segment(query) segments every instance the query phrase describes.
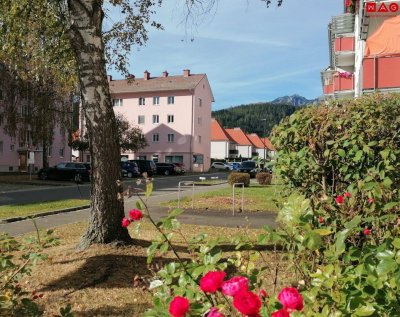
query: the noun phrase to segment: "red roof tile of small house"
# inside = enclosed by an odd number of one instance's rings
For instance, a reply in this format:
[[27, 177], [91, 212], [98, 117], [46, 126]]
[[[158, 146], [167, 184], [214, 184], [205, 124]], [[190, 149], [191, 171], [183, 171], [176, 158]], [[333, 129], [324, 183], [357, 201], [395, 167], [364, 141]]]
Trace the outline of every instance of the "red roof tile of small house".
[[239, 128], [236, 128], [232, 129], [225, 129], [225, 130], [232, 139], [239, 145], [249, 145], [249, 146], [253, 145], [244, 132]]
[[211, 141], [233, 141], [230, 137], [226, 132], [225, 130], [216, 119], [212, 118], [211, 127]]
[[262, 138], [262, 140], [266, 146], [269, 150], [274, 151], [276, 150], [268, 138]]
[[265, 147], [264, 143], [260, 137], [255, 133], [251, 134], [247, 134], [248, 139], [251, 141], [256, 148], [263, 149]]

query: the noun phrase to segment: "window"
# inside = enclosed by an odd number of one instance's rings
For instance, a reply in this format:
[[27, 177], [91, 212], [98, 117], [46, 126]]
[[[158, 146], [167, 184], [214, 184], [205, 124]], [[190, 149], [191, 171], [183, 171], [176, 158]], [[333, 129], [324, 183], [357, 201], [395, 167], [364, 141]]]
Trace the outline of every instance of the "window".
[[154, 154], [153, 156], [152, 154], [152, 160], [156, 163], [158, 163], [159, 159], [159, 155], [158, 154]]
[[0, 114], [0, 125], [1, 127], [4, 123], [4, 115], [2, 114]]
[[0, 141], [0, 153], [3, 153], [3, 141]]
[[169, 143], [173, 143], [174, 141], [174, 134], [168, 134], [168, 141]]
[[153, 124], [155, 124], [159, 123], [159, 115], [153, 115]]
[[14, 144], [11, 144], [10, 147], [10, 151], [14, 151]]
[[197, 119], [198, 125], [202, 125], [202, 117], [198, 117]]
[[198, 137], [198, 143], [201, 143], [201, 139], [202, 139], [200, 135]]
[[2, 98], [4, 98], [3, 95], [3, 91], [4, 90], [0, 89], [0, 101], [5, 99]]
[[170, 104], [174, 104], [174, 96], [168, 96], [168, 100], [167, 103]]
[[165, 162], [168, 163], [183, 163], [183, 156], [174, 156], [170, 155], [172, 156], [165, 156]]
[[139, 100], [139, 105], [145, 105], [145, 98], [144, 97], [140, 97]]
[[49, 151], [47, 151], [48, 157], [50, 157], [52, 156], [52, 148], [50, 145], [47, 150]]
[[198, 164], [203, 164], [204, 160], [203, 159], [203, 155], [193, 155], [193, 163]]
[[139, 115], [138, 118], [138, 124], [144, 124], [145, 122], [145, 116], [143, 115]]
[[159, 135], [160, 134], [157, 133], [153, 134], [153, 142], [159, 142]]
[[153, 97], [153, 105], [159, 105], [159, 101], [160, 97]]
[[202, 99], [200, 98], [198, 98], [198, 106], [201, 107], [202, 107]]
[[59, 149], [59, 155], [61, 158], [64, 157], [64, 148], [60, 148], [62, 149]]
[[174, 121], [174, 115], [168, 115], [167, 120], [168, 123], [173, 123]]
[[138, 158], [140, 160], [146, 160], [146, 158], [147, 160], [146, 155], [139, 155]]
[[123, 106], [123, 99], [113, 99], [113, 106]]

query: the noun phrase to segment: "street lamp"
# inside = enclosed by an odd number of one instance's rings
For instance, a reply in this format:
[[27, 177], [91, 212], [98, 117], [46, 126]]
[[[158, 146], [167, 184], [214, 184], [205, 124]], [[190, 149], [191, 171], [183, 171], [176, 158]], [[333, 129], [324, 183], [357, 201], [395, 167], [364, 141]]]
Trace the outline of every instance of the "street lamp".
[[268, 119], [264, 118], [260, 120], [263, 121], [264, 121], [264, 138], [263, 142], [264, 148], [264, 170], [266, 166], [266, 141], [265, 143], [266, 135], [266, 126], [267, 120]]

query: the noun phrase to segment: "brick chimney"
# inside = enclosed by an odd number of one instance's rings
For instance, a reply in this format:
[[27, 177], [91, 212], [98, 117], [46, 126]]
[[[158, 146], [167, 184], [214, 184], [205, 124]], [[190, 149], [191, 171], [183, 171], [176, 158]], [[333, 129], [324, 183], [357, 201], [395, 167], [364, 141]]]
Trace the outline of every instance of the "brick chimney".
[[112, 76], [111, 75], [107, 75], [107, 81], [110, 82], [112, 81]]
[[190, 70], [189, 69], [185, 69], [184, 71], [183, 69], [183, 76], [185, 77], [189, 77], [190, 75]]
[[168, 75], [169, 75], [167, 71], [164, 71], [163, 73], [163, 77], [168, 77]]
[[149, 80], [150, 78], [150, 73], [146, 70], [144, 73], [144, 80]]

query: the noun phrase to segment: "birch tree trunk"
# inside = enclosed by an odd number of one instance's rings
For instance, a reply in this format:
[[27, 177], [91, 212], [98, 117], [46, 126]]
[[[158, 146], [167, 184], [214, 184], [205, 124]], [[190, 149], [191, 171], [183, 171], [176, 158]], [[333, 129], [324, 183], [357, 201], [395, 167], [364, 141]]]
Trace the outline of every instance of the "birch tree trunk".
[[121, 221], [124, 216], [123, 203], [117, 199], [117, 190], [116, 181], [119, 177], [120, 171], [120, 153], [115, 115], [113, 110], [105, 66], [104, 45], [101, 32], [104, 13], [102, 9], [103, 1], [99, 0], [68, 0], [68, 8], [71, 19], [71, 26], [69, 37], [78, 62], [79, 79], [81, 87], [82, 106], [90, 142], [90, 151], [92, 163], [91, 209], [88, 229], [82, 238], [79, 247], [84, 248], [94, 243], [124, 243], [132, 241], [127, 230], [121, 226]]

